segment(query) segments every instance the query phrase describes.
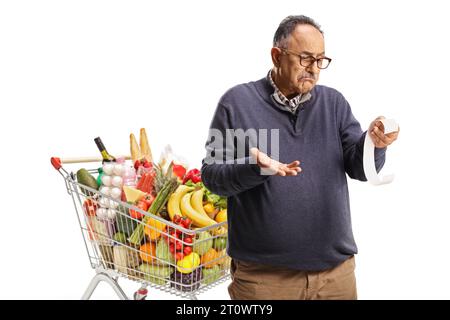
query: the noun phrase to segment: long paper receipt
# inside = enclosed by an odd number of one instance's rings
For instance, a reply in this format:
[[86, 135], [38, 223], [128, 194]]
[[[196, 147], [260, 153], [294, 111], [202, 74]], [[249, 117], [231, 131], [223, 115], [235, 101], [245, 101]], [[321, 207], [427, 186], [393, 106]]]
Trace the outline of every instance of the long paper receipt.
[[[394, 179], [394, 174], [382, 175], [377, 173], [375, 165], [375, 161], [374, 157], [375, 149], [374, 143], [370, 137], [369, 132], [367, 132], [364, 143], [363, 164], [365, 175], [369, 183], [376, 185], [381, 185], [391, 183]], [[393, 132], [398, 131], [398, 125], [395, 120], [391, 119], [384, 119], [380, 120], [384, 126], [384, 133], [387, 134]]]

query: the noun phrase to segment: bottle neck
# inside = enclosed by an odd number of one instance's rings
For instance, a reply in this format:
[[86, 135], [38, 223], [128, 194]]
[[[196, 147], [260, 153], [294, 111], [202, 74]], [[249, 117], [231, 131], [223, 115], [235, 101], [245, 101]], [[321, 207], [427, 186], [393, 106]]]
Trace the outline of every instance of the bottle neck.
[[98, 137], [94, 139], [94, 140], [102, 156], [104, 162], [111, 162], [115, 161], [115, 158], [108, 153], [100, 138], [101, 137]]

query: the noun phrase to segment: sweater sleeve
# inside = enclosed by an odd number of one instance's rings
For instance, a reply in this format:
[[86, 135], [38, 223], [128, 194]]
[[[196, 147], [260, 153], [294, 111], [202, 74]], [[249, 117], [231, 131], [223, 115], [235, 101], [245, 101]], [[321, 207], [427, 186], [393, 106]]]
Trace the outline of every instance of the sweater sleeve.
[[[230, 139], [230, 131], [226, 130], [234, 128], [229, 110], [223, 105], [219, 103], [214, 115], [210, 128], [208, 138], [205, 145], [206, 151], [206, 156], [202, 161], [202, 166], [201, 171], [203, 184], [211, 191], [221, 196], [229, 197], [250, 189], [265, 182], [270, 177], [266, 175], [261, 175], [259, 166], [248, 156], [237, 159], [234, 150], [234, 139]], [[232, 145], [229, 144], [232, 140]], [[227, 140], [227, 134], [229, 139]]]
[[[349, 103], [342, 97], [341, 103], [339, 104], [338, 117], [340, 121], [339, 126], [339, 132], [342, 145], [344, 160], [344, 165], [346, 173], [348, 174], [350, 178], [362, 181], [367, 181], [363, 167], [363, 158], [364, 142], [367, 131], [363, 132], [362, 131], [360, 124], [353, 115]], [[385, 162], [385, 158], [386, 148], [375, 148], [375, 164], [377, 172], [381, 170]]]

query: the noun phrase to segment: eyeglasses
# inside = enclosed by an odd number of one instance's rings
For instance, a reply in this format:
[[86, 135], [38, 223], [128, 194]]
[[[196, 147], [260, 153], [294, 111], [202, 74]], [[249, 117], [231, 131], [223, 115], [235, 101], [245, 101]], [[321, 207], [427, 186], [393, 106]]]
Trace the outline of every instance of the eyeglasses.
[[317, 58], [317, 59], [310, 55], [302, 55], [293, 51], [285, 49], [279, 48], [283, 51], [289, 54], [290, 54], [294, 55], [298, 57], [300, 61], [300, 65], [304, 67], [308, 67], [317, 62], [317, 67], [320, 69], [326, 69], [329, 65], [332, 60], [331, 58], [325, 57]]

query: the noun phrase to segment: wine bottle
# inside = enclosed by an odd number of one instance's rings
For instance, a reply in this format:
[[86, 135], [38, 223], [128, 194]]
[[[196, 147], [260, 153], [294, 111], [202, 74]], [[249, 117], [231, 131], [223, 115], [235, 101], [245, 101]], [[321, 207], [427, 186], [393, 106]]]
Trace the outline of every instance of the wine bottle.
[[108, 153], [100, 137], [98, 137], [94, 139], [94, 140], [102, 156], [103, 160], [103, 162], [114, 162], [116, 161], [115, 157], [114, 157]]

